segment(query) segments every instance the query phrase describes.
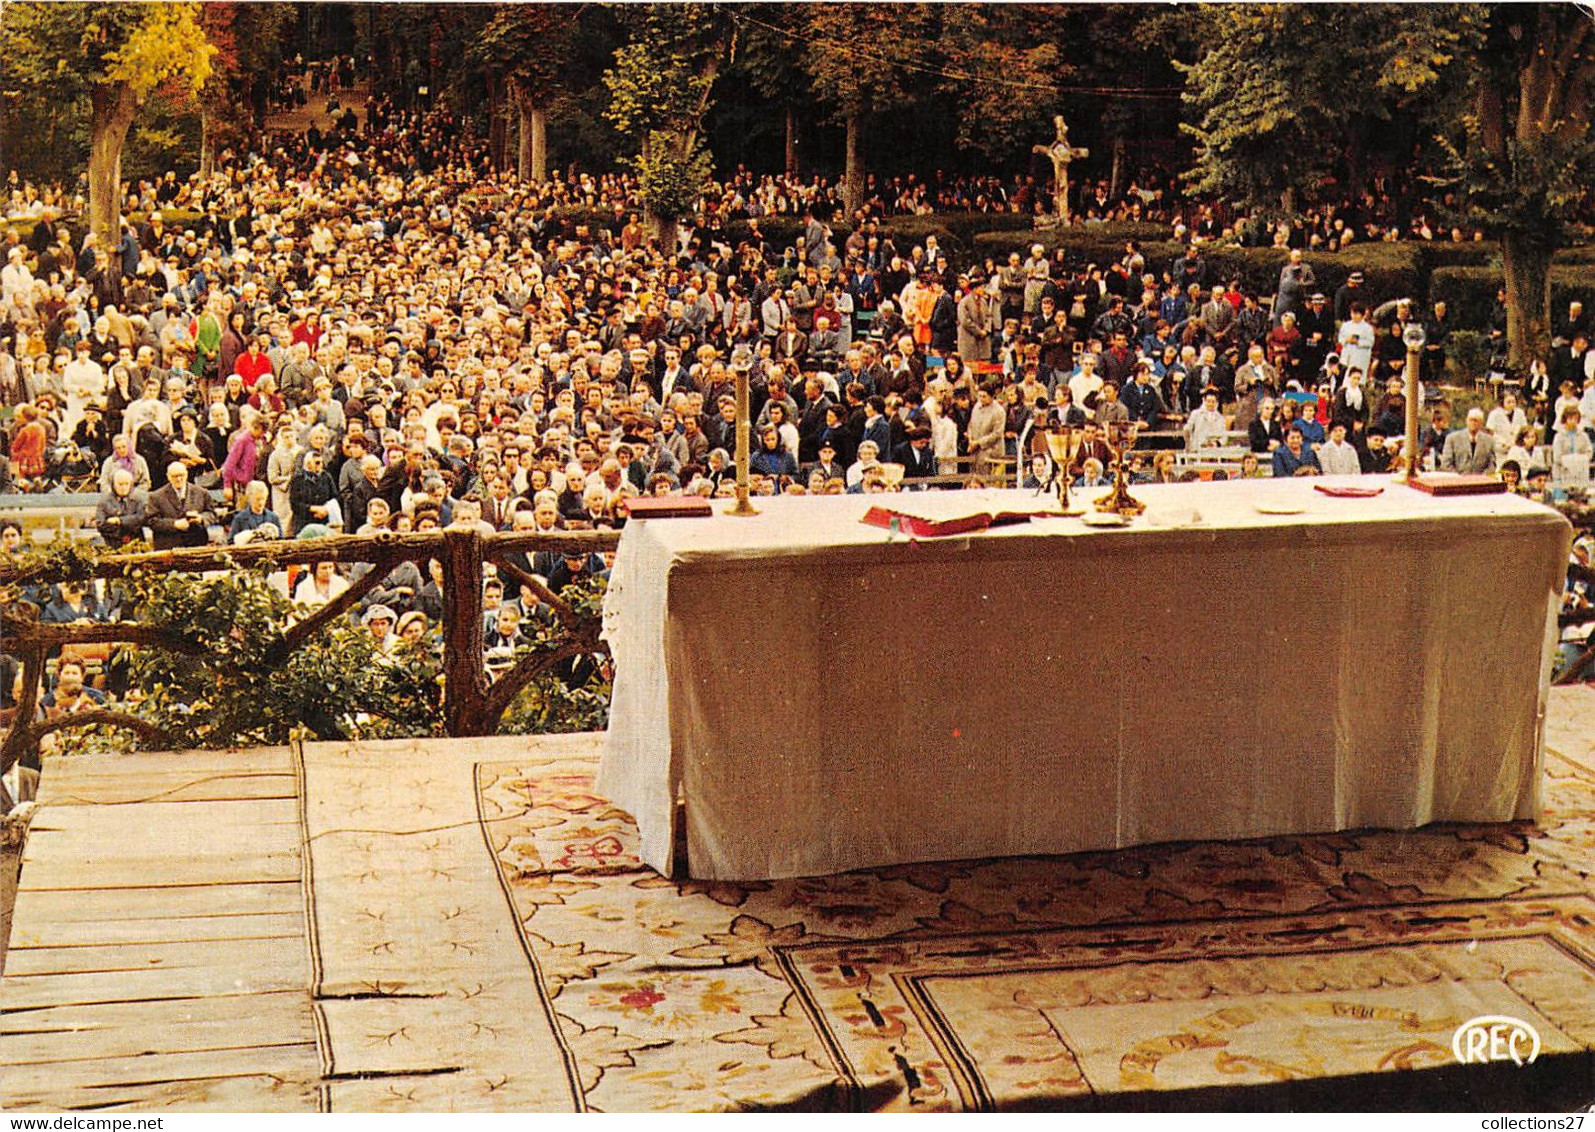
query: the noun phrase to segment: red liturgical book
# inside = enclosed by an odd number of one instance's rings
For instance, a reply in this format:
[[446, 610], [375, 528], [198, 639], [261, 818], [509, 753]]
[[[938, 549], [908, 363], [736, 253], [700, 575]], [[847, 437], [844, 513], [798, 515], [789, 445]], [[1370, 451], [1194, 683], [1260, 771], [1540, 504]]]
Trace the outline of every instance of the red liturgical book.
[[1491, 476], [1447, 473], [1425, 473], [1410, 481], [1410, 486], [1426, 493], [1437, 496], [1474, 495], [1503, 493], [1507, 490], [1504, 482]]
[[695, 497], [634, 497], [624, 500], [627, 513], [630, 518], [643, 519], [685, 517], [707, 517], [713, 514], [709, 499]]
[[983, 530], [992, 527], [1028, 522], [1033, 515], [1046, 514], [1050, 512], [995, 512], [985, 511], [935, 517], [874, 505], [862, 518], [862, 522], [888, 530], [895, 524], [900, 533], [915, 538], [948, 537]]
[[1315, 484], [1315, 490], [1331, 497], [1348, 498], [1370, 498], [1375, 497], [1382, 493], [1384, 487], [1334, 486]]

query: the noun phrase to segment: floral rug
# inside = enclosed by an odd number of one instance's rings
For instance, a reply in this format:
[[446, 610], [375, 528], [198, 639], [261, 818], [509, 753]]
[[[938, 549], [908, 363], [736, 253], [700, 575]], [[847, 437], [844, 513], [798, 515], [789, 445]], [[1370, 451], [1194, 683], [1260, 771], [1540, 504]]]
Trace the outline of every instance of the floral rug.
[[[1194, 1099], [1215, 1088], [1254, 1086], [1254, 1102], [1329, 1095], [1276, 1090], [1296, 1084], [1408, 1072], [1409, 1078], [1377, 1078], [1397, 1105], [1431, 1073], [1448, 1075], [1442, 1095], [1471, 1108], [1466, 1088], [1456, 1093], [1453, 1032], [1477, 1015], [1507, 1015], [1531, 1023], [1543, 1043], [1538, 1071], [1558, 1065], [1563, 1098], [1595, 1097], [1590, 1051], [1595, 1048], [1595, 781], [1586, 749], [1595, 714], [1581, 690], [1557, 701], [1576, 721], [1553, 733], [1542, 825], [1451, 827], [1159, 846], [1116, 852], [907, 866], [828, 877], [747, 884], [673, 882], [639, 863], [631, 818], [592, 791], [596, 748], [574, 740], [540, 755], [474, 764], [481, 824], [543, 990], [572, 1106], [609, 1111], [766, 1108], [923, 1110], [1156, 1105]], [[1232, 1091], [1223, 1104], [1249, 1107]], [[1343, 1103], [1366, 1107], [1362, 1091]]]

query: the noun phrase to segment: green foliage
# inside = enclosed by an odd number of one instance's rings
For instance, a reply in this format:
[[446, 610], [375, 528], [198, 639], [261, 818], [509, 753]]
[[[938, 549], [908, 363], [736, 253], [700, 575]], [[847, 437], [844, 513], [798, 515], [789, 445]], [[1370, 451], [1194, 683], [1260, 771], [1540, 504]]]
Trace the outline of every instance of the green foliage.
[[[170, 632], [197, 646], [193, 651], [146, 646], [126, 649], [133, 690], [125, 709], [161, 728], [174, 746], [208, 748], [282, 744], [304, 729], [316, 739], [427, 737], [445, 734], [441, 655], [434, 641], [397, 644], [390, 653], [380, 653], [371, 635], [348, 619], [339, 617], [284, 656], [285, 628], [304, 614], [268, 581], [269, 565], [200, 575], [134, 569], [113, 583], [138, 621]], [[501, 734], [598, 729], [606, 723], [611, 683], [606, 667], [587, 684], [572, 689], [553, 673], [544, 673], [517, 696], [500, 725]], [[19, 552], [28, 579], [88, 579], [107, 551], [66, 538]], [[600, 619], [605, 585], [597, 579], [568, 587], [562, 596], [588, 625]], [[557, 650], [570, 640], [558, 623], [529, 619], [524, 626], [532, 639], [520, 655]], [[96, 728], [62, 734], [65, 749], [87, 752], [123, 742], [118, 731]], [[13, 600], [13, 586], [0, 599]]]
[[1586, 198], [1595, 172], [1595, 138], [1591, 138], [1590, 104], [1595, 95], [1595, 60], [1581, 47], [1589, 38], [1591, 14], [1574, 4], [1491, 7], [1470, 75], [1472, 96], [1469, 112], [1437, 123], [1442, 131], [1441, 141], [1462, 198], [1461, 215], [1471, 222], [1542, 247], [1554, 247], [1562, 240], [1564, 224]]
[[712, 174], [712, 158], [701, 144], [694, 143], [684, 155], [679, 152], [673, 138], [655, 133], [651, 144], [644, 147], [643, 152], [628, 161], [638, 176], [638, 193], [644, 206], [654, 217], [679, 218], [691, 213], [702, 196]]
[[1447, 341], [1447, 355], [1454, 373], [1460, 381], [1465, 383], [1476, 379], [1485, 373], [1492, 353], [1487, 333], [1481, 330], [1453, 330]]
[[197, 657], [155, 648], [141, 648], [131, 655], [132, 684], [143, 693], [135, 711], [159, 726], [180, 746], [209, 747], [282, 744], [302, 725], [318, 739], [349, 738], [361, 733], [360, 716], [369, 713], [401, 734], [429, 733], [423, 707], [392, 678], [392, 670], [377, 661], [373, 638], [346, 624], [328, 628], [277, 664], [275, 655], [294, 607], [258, 570], [246, 570], [210, 578], [181, 574], [135, 575], [129, 580], [140, 620], [181, 633], [204, 648]]
[[705, 7], [648, 5], [635, 12], [630, 41], [614, 52], [614, 64], [602, 77], [611, 98], [605, 115], [636, 149], [627, 162], [639, 176], [645, 205], [652, 217], [671, 222], [690, 213], [709, 183], [713, 163], [699, 136], [726, 45], [720, 37], [726, 29], [717, 14]]
[[1213, 5], [1200, 10], [1195, 40], [1205, 49], [1197, 61], [1181, 66], [1189, 85], [1184, 97], [1193, 119], [1182, 127], [1197, 140], [1196, 163], [1188, 177], [1193, 190], [1267, 208], [1278, 208], [1287, 194], [1311, 188], [1336, 169], [1351, 135], [1371, 136], [1375, 126], [1407, 113], [1476, 34], [1476, 19], [1467, 5], [1297, 5]]
[[815, 94], [822, 105], [834, 107], [833, 120], [845, 120], [896, 105], [905, 100], [905, 45], [929, 42], [930, 22], [934, 14], [929, 4], [884, 5], [865, 3], [831, 3], [806, 6], [808, 48], [803, 58]]
[[942, 87], [958, 99], [958, 146], [993, 159], [1028, 150], [1034, 139], [1045, 135], [1049, 115], [1058, 109], [1059, 99], [1056, 83], [1074, 69], [1064, 65], [1057, 47], [1048, 37], [1038, 35], [1038, 9], [1022, 5], [949, 4], [940, 9], [941, 27], [936, 47], [944, 58]]
[[[607, 727], [612, 681], [606, 665], [587, 683], [572, 688], [555, 674], [547, 672], [533, 680], [514, 699], [500, 722], [500, 734], [535, 734], [601, 730]], [[567, 586], [561, 595], [581, 621], [591, 623], [601, 620], [606, 583], [600, 578], [588, 578]], [[520, 653], [544, 652], [560, 647], [566, 640], [556, 623], [538, 622], [533, 628], [531, 645]]]

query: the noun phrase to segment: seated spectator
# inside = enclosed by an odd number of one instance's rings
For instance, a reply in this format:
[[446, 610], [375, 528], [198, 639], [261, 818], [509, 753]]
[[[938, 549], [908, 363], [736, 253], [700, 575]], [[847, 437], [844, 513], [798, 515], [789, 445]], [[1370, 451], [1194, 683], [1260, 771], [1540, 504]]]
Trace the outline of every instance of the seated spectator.
[[148, 493], [152, 486], [149, 466], [145, 458], [133, 452], [132, 440], [125, 434], [119, 433], [112, 437], [112, 453], [101, 466], [99, 483], [101, 494], [111, 492], [113, 474], [119, 468], [127, 471], [132, 479], [132, 492], [141, 497]]
[[1107, 486], [1112, 486], [1112, 481], [1106, 476], [1103, 463], [1095, 457], [1089, 457], [1084, 460], [1080, 473], [1071, 485], [1076, 488], [1087, 488]]
[[[103, 544], [115, 548], [142, 538], [145, 518], [145, 503], [134, 494], [134, 476], [126, 467], [116, 467], [111, 471], [110, 490], [103, 495], [96, 508], [95, 527]], [[118, 436], [118, 440], [125, 442], [126, 438]]]
[[1293, 426], [1285, 435], [1285, 444], [1273, 452], [1273, 475], [1278, 478], [1300, 475], [1315, 475], [1321, 473], [1321, 468], [1312, 447], [1306, 443], [1298, 421], [1298, 426]]
[[1323, 444], [1313, 449], [1324, 475], [1361, 475], [1361, 463], [1356, 449], [1346, 440], [1347, 424], [1344, 420], [1337, 420], [1331, 423], [1329, 439]]
[[65, 714], [75, 714], [103, 707], [107, 701], [106, 694], [85, 684], [86, 672], [83, 662], [75, 659], [63, 659], [58, 662], [55, 686], [41, 698], [40, 705], [46, 717], [52, 719]]
[[244, 506], [234, 514], [229, 527], [229, 542], [240, 544], [262, 538], [269, 539], [280, 538], [283, 534], [283, 526], [279, 517], [268, 508], [270, 490], [262, 480], [252, 480], [244, 489]]
[[348, 590], [348, 584], [338, 572], [336, 563], [332, 561], [320, 561], [315, 564], [313, 570], [301, 578], [294, 590], [292, 602], [312, 610], [318, 609]]
[[184, 546], [204, 546], [209, 540], [209, 527], [219, 522], [209, 493], [189, 482], [188, 468], [180, 461], [173, 461], [166, 468], [167, 484], [149, 495], [145, 521], [152, 531], [155, 549], [161, 550]]
[[43, 610], [40, 619], [43, 623], [61, 624], [101, 622], [107, 620], [106, 610], [81, 581], [67, 581], [60, 584], [58, 599], [47, 604]]

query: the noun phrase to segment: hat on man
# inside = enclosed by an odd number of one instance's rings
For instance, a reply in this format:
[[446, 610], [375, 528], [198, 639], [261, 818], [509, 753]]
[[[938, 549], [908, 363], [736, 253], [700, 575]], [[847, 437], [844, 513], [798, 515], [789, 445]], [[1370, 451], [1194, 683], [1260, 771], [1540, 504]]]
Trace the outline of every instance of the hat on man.
[[1360, 284], [1364, 282], [1364, 274], [1360, 271], [1353, 271], [1348, 277], [1348, 282]]
[[377, 604], [368, 608], [363, 619], [363, 624], [368, 625], [377, 620], [386, 619], [391, 623], [396, 620], [396, 614], [391, 608], [385, 605]]

